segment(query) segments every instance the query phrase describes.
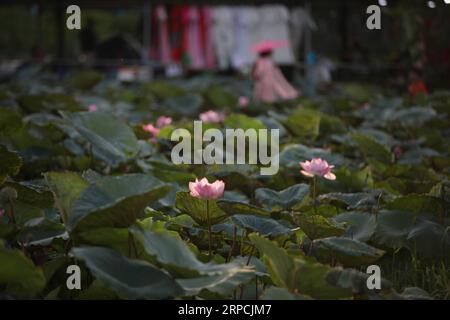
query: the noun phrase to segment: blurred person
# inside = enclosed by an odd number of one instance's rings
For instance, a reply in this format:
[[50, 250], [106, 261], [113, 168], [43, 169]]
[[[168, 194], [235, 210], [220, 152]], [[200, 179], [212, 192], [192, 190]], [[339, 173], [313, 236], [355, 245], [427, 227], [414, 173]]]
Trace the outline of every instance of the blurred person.
[[253, 97], [255, 101], [269, 102], [273, 102], [279, 99], [292, 99], [299, 96], [299, 92], [289, 83], [273, 60], [273, 50], [282, 47], [289, 45], [286, 40], [270, 41], [266, 40], [252, 47], [250, 51], [257, 53], [258, 56], [253, 66], [251, 74], [254, 84]]
[[408, 90], [411, 96], [416, 96], [417, 94], [421, 94], [428, 95], [428, 89], [421, 77], [420, 73], [420, 69], [414, 68], [409, 72], [409, 83]]
[[325, 57], [318, 57], [314, 52], [310, 52], [307, 56], [307, 62], [308, 66], [307, 71], [307, 77], [310, 82], [314, 87], [319, 89], [328, 87], [332, 82], [332, 71], [335, 67], [333, 62], [329, 59]]

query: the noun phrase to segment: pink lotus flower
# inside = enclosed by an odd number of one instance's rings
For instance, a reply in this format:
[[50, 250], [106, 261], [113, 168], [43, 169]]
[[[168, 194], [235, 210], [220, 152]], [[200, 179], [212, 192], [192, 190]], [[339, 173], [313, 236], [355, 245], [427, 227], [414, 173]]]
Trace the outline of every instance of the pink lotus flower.
[[158, 128], [162, 128], [166, 126], [171, 124], [172, 123], [172, 119], [171, 117], [161, 116], [157, 119], [156, 123], [156, 127]]
[[365, 103], [361, 105], [360, 108], [364, 110], [369, 110], [371, 106], [370, 105], [369, 103]]
[[240, 107], [246, 107], [249, 103], [249, 99], [247, 97], [243, 96], [242, 96], [238, 98], [240, 99], [239, 100], [238, 102]]
[[151, 133], [153, 136], [157, 136], [159, 134], [160, 130], [160, 129], [154, 126], [152, 125], [154, 124], [146, 124], [148, 125], [143, 125], [142, 127], [144, 131]]
[[224, 114], [211, 110], [208, 111], [203, 113], [201, 113], [199, 117], [200, 119], [200, 120], [206, 123], [219, 123], [223, 121], [224, 119]]
[[396, 158], [400, 158], [403, 154], [403, 148], [402, 150], [401, 146], [397, 145], [393, 147], [393, 152], [396, 157]]
[[88, 107], [88, 111], [91, 112], [95, 112], [99, 109], [98, 108], [96, 104], [90, 104]]
[[320, 158], [315, 158], [310, 161], [308, 161], [300, 162], [301, 167], [304, 169], [300, 171], [304, 176], [311, 177], [318, 176], [323, 177], [329, 180], [335, 180], [336, 178], [335, 174], [331, 173], [331, 169], [335, 166], [329, 165], [327, 161]]
[[208, 182], [207, 178], [204, 178], [199, 181], [197, 178], [194, 182], [189, 182], [189, 186], [190, 194], [193, 197], [203, 199], [205, 200], [216, 199], [222, 196], [224, 192], [225, 185], [223, 181], [218, 180], [213, 183]]

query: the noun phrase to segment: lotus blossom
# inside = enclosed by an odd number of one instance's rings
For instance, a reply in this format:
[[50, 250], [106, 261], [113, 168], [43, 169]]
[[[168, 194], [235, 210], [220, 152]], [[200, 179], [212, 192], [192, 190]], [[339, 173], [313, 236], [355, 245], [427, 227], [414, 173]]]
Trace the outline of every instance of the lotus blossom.
[[88, 107], [88, 111], [91, 112], [95, 112], [99, 109], [98, 108], [96, 104], [90, 104]]
[[243, 96], [240, 96], [238, 102], [240, 107], [246, 107], [249, 103], [249, 99], [247, 97]]
[[199, 181], [197, 178], [194, 182], [189, 182], [189, 186], [190, 194], [193, 197], [206, 200], [216, 199], [222, 196], [224, 192], [225, 185], [223, 181], [217, 180], [213, 183], [208, 182], [207, 178], [204, 178]]
[[147, 124], [142, 126], [143, 130], [150, 133], [154, 136], [157, 136], [159, 134], [160, 130], [160, 129], [154, 126], [152, 125], [154, 124]]
[[403, 150], [401, 146], [399, 145], [397, 145], [393, 147], [393, 152], [396, 157], [399, 158], [403, 155]]
[[162, 128], [166, 126], [171, 124], [172, 123], [172, 119], [171, 117], [161, 116], [157, 119], [156, 123], [156, 127], [158, 128]]
[[200, 120], [206, 123], [219, 123], [223, 121], [224, 119], [224, 114], [211, 110], [208, 111], [203, 113], [201, 113], [199, 117], [200, 119]]
[[331, 173], [331, 169], [335, 166], [329, 165], [327, 161], [320, 158], [315, 158], [310, 161], [308, 161], [300, 162], [301, 167], [304, 169], [300, 171], [304, 176], [311, 177], [318, 176], [323, 177], [329, 180], [335, 180], [336, 178], [335, 174]]
[[366, 102], [366, 103], [363, 104], [359, 107], [364, 110], [369, 110], [371, 106], [370, 105], [370, 104]]

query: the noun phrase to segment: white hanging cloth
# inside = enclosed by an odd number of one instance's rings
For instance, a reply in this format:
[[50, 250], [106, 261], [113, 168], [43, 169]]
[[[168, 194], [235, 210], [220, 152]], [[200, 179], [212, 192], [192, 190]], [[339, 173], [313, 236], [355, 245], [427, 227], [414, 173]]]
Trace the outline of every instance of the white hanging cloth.
[[300, 7], [295, 7], [297, 8], [292, 9], [290, 15], [290, 27], [292, 47], [298, 60], [299, 58], [299, 49], [301, 45], [306, 29], [314, 30], [312, 31], [317, 30], [317, 25], [313, 18], [304, 8]]
[[249, 51], [251, 46], [258, 40], [259, 30], [258, 32], [259, 20], [259, 12], [255, 7], [247, 6], [236, 6], [233, 11], [233, 21], [234, 45], [232, 59], [232, 66], [237, 69], [242, 69], [251, 65], [254, 60], [253, 54]]
[[213, 20], [212, 29], [213, 43], [219, 69], [225, 70], [230, 67], [232, 52], [233, 54], [234, 42], [233, 23], [233, 8], [229, 6], [217, 6], [212, 8], [212, 22]]

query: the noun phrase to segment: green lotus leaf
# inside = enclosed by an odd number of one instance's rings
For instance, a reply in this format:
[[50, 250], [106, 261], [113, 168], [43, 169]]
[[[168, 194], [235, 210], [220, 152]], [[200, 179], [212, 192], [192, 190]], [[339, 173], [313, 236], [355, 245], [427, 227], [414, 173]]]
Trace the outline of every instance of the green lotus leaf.
[[73, 205], [71, 212], [68, 218], [67, 228], [71, 231], [82, 231], [88, 229], [102, 227], [126, 227], [130, 225], [139, 217], [143, 216], [143, 211], [146, 206], [164, 196], [171, 188], [158, 180], [148, 175], [142, 174], [131, 174], [119, 176], [109, 176], [103, 177], [87, 187]]
[[267, 211], [256, 206], [246, 203], [237, 201], [227, 200], [219, 200], [217, 203], [219, 207], [220, 208], [229, 215], [233, 215], [238, 214], [244, 215], [248, 214], [250, 215], [265, 216], [270, 216], [270, 212]]
[[308, 197], [310, 190], [309, 185], [305, 184], [297, 184], [280, 191], [276, 191], [271, 189], [265, 188], [260, 188], [255, 191], [255, 197], [256, 201], [265, 207], [270, 211], [293, 210], [299, 205]]
[[33, 262], [23, 255], [23, 251], [6, 249], [0, 240], [0, 283], [6, 284], [6, 291], [19, 297], [34, 297], [44, 289], [46, 282], [44, 274], [41, 268], [35, 266]]
[[293, 218], [295, 222], [308, 237], [312, 240], [327, 237], [335, 236], [339, 236], [343, 235], [345, 231], [345, 227], [343, 225], [321, 215], [317, 215], [313, 214], [312, 215], [300, 214], [294, 214]]
[[251, 230], [258, 233], [263, 236], [269, 236], [288, 235], [291, 233], [291, 229], [285, 226], [276, 220], [269, 218], [251, 215], [245, 214], [236, 214], [231, 217], [231, 220], [236, 224], [242, 228]]
[[8, 175], [12, 176], [16, 175], [19, 171], [22, 164], [22, 160], [20, 156], [16, 152], [10, 151], [3, 145], [0, 145], [0, 159], [1, 157], [0, 166], [0, 185], [2, 184]]
[[77, 112], [79, 113], [65, 114], [70, 123], [84, 139], [91, 143], [94, 155], [109, 164], [114, 165], [126, 161], [135, 156], [139, 150], [139, 145], [136, 137], [131, 128], [109, 113], [99, 112]]
[[358, 240], [341, 237], [330, 237], [326, 238], [313, 240], [312, 248], [313, 255], [317, 257], [321, 261], [333, 262], [333, 260], [341, 263], [345, 266], [358, 266], [371, 264], [383, 256], [384, 251], [368, 245]]
[[149, 263], [145, 261], [130, 259], [122, 255], [113, 249], [97, 247], [86, 247], [84, 248], [72, 248], [71, 253], [78, 259], [83, 260], [96, 279], [100, 281], [105, 287], [114, 291], [123, 298], [138, 299], [161, 299], [179, 296], [183, 294], [183, 290], [177, 282], [173, 279], [163, 270], [158, 269]]
[[302, 108], [299, 108], [283, 120], [283, 123], [287, 128], [293, 134], [301, 139], [311, 140], [315, 140], [318, 136], [320, 127], [321, 119], [321, 114], [316, 111]]
[[362, 212], [344, 212], [332, 218], [337, 222], [343, 224], [347, 225], [347, 230], [343, 236], [354, 239], [364, 242], [370, 240], [376, 229], [377, 223], [377, 218], [375, 214], [371, 214]]

